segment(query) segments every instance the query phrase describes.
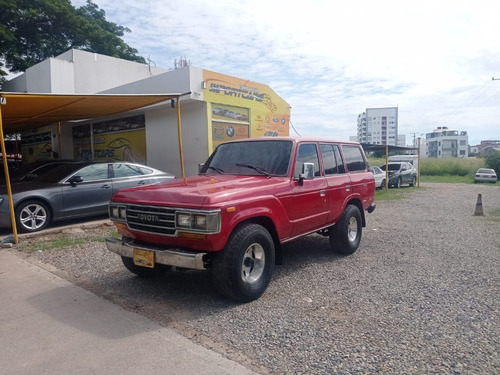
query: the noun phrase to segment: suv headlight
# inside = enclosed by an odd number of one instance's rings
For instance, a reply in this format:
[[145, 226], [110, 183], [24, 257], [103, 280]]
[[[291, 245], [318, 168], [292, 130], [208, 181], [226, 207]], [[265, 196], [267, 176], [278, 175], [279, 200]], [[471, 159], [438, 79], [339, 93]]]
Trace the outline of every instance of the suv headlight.
[[215, 210], [213, 211], [184, 211], [176, 213], [176, 229], [186, 231], [191, 231], [193, 232], [211, 234], [220, 232], [220, 210]]
[[109, 208], [109, 216], [111, 220], [118, 221], [126, 221], [126, 206], [122, 205], [118, 205], [110, 203]]

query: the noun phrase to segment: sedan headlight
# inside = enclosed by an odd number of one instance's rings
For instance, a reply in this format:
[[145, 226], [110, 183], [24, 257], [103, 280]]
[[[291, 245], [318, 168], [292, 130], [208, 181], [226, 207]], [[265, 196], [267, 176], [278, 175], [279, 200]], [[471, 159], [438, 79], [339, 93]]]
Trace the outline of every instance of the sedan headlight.
[[218, 233], [220, 230], [220, 210], [216, 210], [212, 211], [196, 211], [176, 212], [176, 228], [179, 230], [190, 231], [200, 233], [205, 233], [209, 234]]

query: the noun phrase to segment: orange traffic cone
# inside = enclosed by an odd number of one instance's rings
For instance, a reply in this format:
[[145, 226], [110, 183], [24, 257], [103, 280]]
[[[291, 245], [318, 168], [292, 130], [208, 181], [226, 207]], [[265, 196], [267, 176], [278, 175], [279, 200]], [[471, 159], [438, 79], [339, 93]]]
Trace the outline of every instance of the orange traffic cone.
[[475, 210], [474, 215], [475, 216], [483, 216], [482, 198], [482, 194], [478, 194], [478, 196]]

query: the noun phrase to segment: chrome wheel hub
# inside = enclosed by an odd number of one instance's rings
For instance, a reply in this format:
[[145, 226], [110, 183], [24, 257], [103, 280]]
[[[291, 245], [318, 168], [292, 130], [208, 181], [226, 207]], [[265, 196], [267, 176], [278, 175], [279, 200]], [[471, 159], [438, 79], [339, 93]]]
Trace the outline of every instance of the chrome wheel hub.
[[264, 271], [265, 265], [265, 252], [263, 248], [260, 244], [255, 243], [249, 246], [245, 252], [243, 257], [242, 266], [241, 276], [243, 281], [249, 283], [254, 283], [258, 281], [262, 275]]
[[348, 230], [348, 240], [351, 242], [355, 241], [358, 233], [358, 225], [357, 220], [355, 217], [351, 217], [349, 221]]

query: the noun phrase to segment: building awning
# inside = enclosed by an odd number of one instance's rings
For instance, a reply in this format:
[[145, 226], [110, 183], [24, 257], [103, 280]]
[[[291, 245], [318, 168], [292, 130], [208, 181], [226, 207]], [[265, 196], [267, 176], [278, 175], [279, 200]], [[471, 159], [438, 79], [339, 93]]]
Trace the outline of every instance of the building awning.
[[[0, 143], [2, 155], [6, 155], [5, 142], [5, 134], [12, 134], [56, 123], [65, 123], [72, 121], [90, 119], [109, 116], [149, 106], [169, 100], [175, 100], [177, 109], [178, 125], [179, 149], [181, 164], [181, 170], [184, 178], [184, 172], [181, 137], [180, 108], [179, 98], [190, 93], [147, 94], [131, 95], [97, 94], [82, 95], [74, 94], [45, 94], [0, 92]], [[3, 158], [3, 162], [9, 199], [12, 226], [15, 243], [18, 243], [17, 232], [10, 180], [7, 162], [7, 158]]]
[[0, 93], [2, 119], [4, 132], [10, 134], [55, 123], [104, 117], [148, 106], [169, 100], [176, 99], [189, 93], [129, 95], [116, 95], [96, 94], [88, 95], [54, 94], [6, 93]]

